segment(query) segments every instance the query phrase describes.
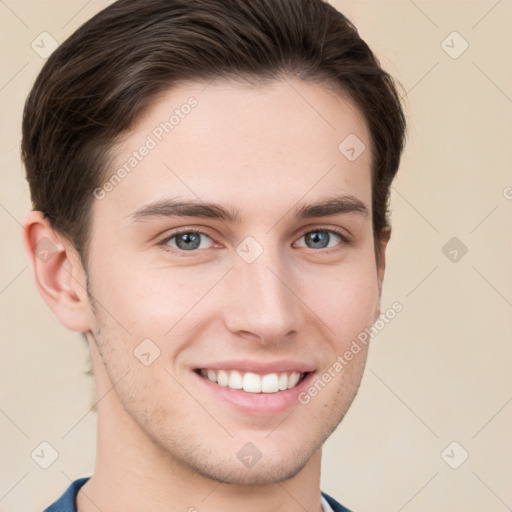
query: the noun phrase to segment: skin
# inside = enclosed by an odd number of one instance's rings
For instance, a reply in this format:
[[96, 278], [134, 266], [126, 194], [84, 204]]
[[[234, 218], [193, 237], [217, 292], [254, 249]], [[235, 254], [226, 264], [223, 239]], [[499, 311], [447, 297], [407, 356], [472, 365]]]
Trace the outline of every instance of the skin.
[[[69, 242], [50, 227], [40, 212], [31, 212], [26, 219], [25, 243], [31, 258], [38, 289], [61, 323], [72, 330], [86, 333], [92, 356], [98, 400], [97, 460], [94, 474], [77, 496], [78, 511], [183, 511], [194, 507], [202, 512], [243, 510], [320, 511], [321, 446], [341, 421], [358, 391], [368, 351], [364, 347], [308, 405], [298, 403], [278, 414], [243, 414], [234, 406], [204, 394], [193, 368], [207, 366], [209, 361], [290, 359], [310, 363], [321, 376], [379, 314], [387, 236], [380, 239], [381, 257], [376, 259], [371, 218], [371, 156], [368, 129], [362, 116], [349, 100], [326, 86], [288, 78], [257, 86], [226, 81], [209, 84], [186, 83], [163, 94], [116, 146], [110, 176], [173, 110], [194, 96], [199, 104], [103, 199], [93, 201], [87, 273]], [[238, 212], [236, 222], [197, 217], [149, 216], [133, 221], [132, 214], [151, 202], [171, 198], [215, 203]], [[350, 196], [364, 203], [369, 215], [357, 211], [304, 219], [294, 216], [295, 208], [335, 197]], [[200, 249], [180, 252], [175, 241], [164, 242], [178, 227], [205, 232]], [[309, 248], [304, 235], [320, 230], [339, 230], [353, 240], [349, 244], [331, 234], [328, 248]], [[337, 148], [348, 134], [356, 134], [368, 148], [352, 163]], [[147, 367], [132, 354], [143, 339], [151, 339], [161, 354]], [[235, 250], [248, 235], [259, 243], [264, 252], [250, 265]], [[235, 455], [249, 441], [262, 453], [262, 459], [249, 469]], [[45, 236], [57, 246], [57, 253], [45, 263], [36, 258], [36, 244]]]

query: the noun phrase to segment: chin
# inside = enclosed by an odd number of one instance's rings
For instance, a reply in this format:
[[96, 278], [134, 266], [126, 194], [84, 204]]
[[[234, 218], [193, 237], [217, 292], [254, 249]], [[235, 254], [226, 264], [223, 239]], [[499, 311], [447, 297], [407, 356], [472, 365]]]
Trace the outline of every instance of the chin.
[[268, 485], [286, 481], [297, 475], [307, 464], [308, 460], [298, 461], [290, 461], [288, 457], [286, 464], [268, 460], [265, 464], [262, 459], [251, 468], [246, 468], [240, 463], [229, 462], [224, 465], [220, 464], [208, 466], [202, 464], [194, 467], [194, 471], [205, 477], [217, 482], [227, 484], [243, 486]]

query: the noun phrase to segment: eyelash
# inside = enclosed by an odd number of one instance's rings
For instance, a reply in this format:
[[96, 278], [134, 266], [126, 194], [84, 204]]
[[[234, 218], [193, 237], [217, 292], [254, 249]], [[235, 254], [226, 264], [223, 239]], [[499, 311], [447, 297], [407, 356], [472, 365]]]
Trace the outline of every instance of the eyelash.
[[[205, 232], [195, 229], [183, 229], [172, 233], [157, 244], [162, 247], [163, 250], [171, 252], [180, 257], [189, 257], [198, 252], [205, 249], [197, 249], [189, 251], [174, 248], [169, 246], [168, 242], [179, 235], [186, 234], [197, 234], [209, 238], [212, 242], [216, 243], [214, 239]], [[342, 244], [349, 246], [354, 243], [350, 237], [340, 230], [320, 226], [304, 232], [297, 240], [299, 240], [309, 233], [319, 232], [319, 231], [336, 234], [341, 240]], [[329, 247], [331, 248], [317, 249], [311, 249], [312, 251], [319, 252], [326, 254], [333, 252], [339, 251], [340, 247]]]

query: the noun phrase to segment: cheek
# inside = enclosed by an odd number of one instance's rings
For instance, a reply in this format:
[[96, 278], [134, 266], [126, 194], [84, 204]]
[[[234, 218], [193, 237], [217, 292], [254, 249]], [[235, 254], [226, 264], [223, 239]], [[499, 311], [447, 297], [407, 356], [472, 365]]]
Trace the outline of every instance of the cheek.
[[376, 269], [369, 264], [368, 266], [338, 268], [336, 272], [331, 275], [325, 277], [320, 281], [324, 284], [313, 291], [305, 292], [306, 303], [310, 304], [311, 309], [329, 326], [331, 335], [336, 341], [340, 349], [352, 340], [356, 338], [359, 333], [372, 324], [378, 311], [379, 297]]
[[134, 264], [131, 268], [126, 261], [119, 265], [106, 264], [92, 276], [93, 294], [116, 322], [107, 322], [118, 331], [120, 336], [132, 338], [132, 343], [139, 343], [141, 339], [149, 338], [160, 344], [166, 342], [181, 332], [193, 321], [195, 326], [215, 312], [221, 301], [212, 301], [213, 294], [209, 293], [225, 272], [224, 269], [190, 267], [172, 268], [139, 264]]

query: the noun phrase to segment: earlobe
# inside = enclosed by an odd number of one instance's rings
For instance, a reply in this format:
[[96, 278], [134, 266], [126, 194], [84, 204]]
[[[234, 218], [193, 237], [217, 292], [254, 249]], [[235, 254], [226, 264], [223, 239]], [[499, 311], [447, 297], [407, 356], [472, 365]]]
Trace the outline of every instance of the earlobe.
[[61, 324], [73, 331], [86, 332], [90, 330], [90, 311], [89, 302], [86, 290], [86, 275], [77, 252], [69, 241], [55, 231], [41, 211], [32, 211], [27, 216], [24, 223], [24, 245], [30, 261], [36, 286], [41, 296], [59, 320]]

